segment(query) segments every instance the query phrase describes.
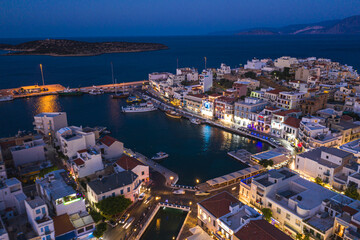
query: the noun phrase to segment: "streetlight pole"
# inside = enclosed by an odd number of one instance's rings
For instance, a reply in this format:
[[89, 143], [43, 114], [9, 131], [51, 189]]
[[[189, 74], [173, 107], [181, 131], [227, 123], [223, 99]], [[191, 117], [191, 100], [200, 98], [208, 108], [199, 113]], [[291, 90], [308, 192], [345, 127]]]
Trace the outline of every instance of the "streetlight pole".
[[41, 75], [42, 77], [43, 87], [45, 84], [44, 85], [44, 80], [43, 71], [42, 64], [40, 64]]

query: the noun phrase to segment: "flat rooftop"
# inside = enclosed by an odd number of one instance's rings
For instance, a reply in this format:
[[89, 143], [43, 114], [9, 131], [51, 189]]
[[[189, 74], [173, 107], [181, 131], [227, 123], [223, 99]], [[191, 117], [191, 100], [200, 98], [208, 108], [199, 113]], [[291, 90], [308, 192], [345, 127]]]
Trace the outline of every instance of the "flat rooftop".
[[334, 224], [334, 219], [330, 217], [328, 213], [326, 211], [319, 216], [315, 215], [305, 221], [307, 224], [323, 232], [325, 232], [332, 228]]

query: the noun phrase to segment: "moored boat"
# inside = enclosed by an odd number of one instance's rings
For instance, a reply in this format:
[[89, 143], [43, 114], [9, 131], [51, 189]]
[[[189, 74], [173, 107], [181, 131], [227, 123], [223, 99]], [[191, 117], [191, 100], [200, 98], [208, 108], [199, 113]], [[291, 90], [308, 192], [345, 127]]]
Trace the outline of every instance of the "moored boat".
[[191, 118], [190, 121], [192, 123], [198, 125], [202, 123], [200, 119], [195, 118]]
[[157, 110], [157, 109], [150, 100], [148, 102], [140, 104], [141, 105], [136, 105], [132, 106], [122, 107], [122, 111], [125, 112], [135, 113], [144, 112], [148, 112]]
[[185, 190], [181, 189], [177, 189], [179, 190], [174, 190], [172, 193], [174, 194], [181, 195], [185, 194]]
[[13, 96], [11, 95], [0, 95], [0, 102], [11, 101], [13, 100]]
[[70, 89], [69, 87], [63, 90], [64, 91], [59, 91], [58, 94], [60, 96], [79, 96], [83, 95], [83, 92], [79, 91], [81, 90], [75, 89]]
[[135, 96], [129, 96], [127, 100], [126, 101], [126, 102], [131, 104], [132, 103], [138, 103], [142, 101], [142, 99]]
[[92, 95], [100, 95], [104, 93], [105, 92], [101, 89], [94, 89], [90, 91], [89, 94]]
[[182, 116], [178, 113], [177, 113], [174, 111], [166, 111], [165, 114], [170, 117], [173, 118], [180, 119]]
[[129, 92], [120, 92], [118, 93], [113, 94], [115, 95], [111, 95], [111, 98], [114, 99], [121, 99], [129, 97], [130, 93], [129, 95]]
[[169, 157], [169, 154], [168, 154], [164, 152], [158, 152], [155, 156], [150, 159], [155, 160], [159, 160]]

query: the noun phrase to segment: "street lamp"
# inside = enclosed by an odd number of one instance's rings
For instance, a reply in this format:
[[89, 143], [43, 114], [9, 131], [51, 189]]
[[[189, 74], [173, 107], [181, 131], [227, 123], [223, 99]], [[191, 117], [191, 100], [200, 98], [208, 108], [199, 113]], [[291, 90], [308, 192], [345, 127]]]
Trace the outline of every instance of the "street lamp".
[[200, 182], [200, 180], [198, 179], [196, 179], [196, 183], [199, 184]]

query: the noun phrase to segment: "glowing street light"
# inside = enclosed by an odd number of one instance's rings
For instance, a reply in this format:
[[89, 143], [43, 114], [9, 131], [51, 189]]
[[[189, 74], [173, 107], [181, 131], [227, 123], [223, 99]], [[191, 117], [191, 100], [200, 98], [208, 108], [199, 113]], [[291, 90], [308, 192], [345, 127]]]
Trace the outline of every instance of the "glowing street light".
[[199, 184], [200, 182], [200, 180], [198, 179], [196, 179], [196, 183]]

